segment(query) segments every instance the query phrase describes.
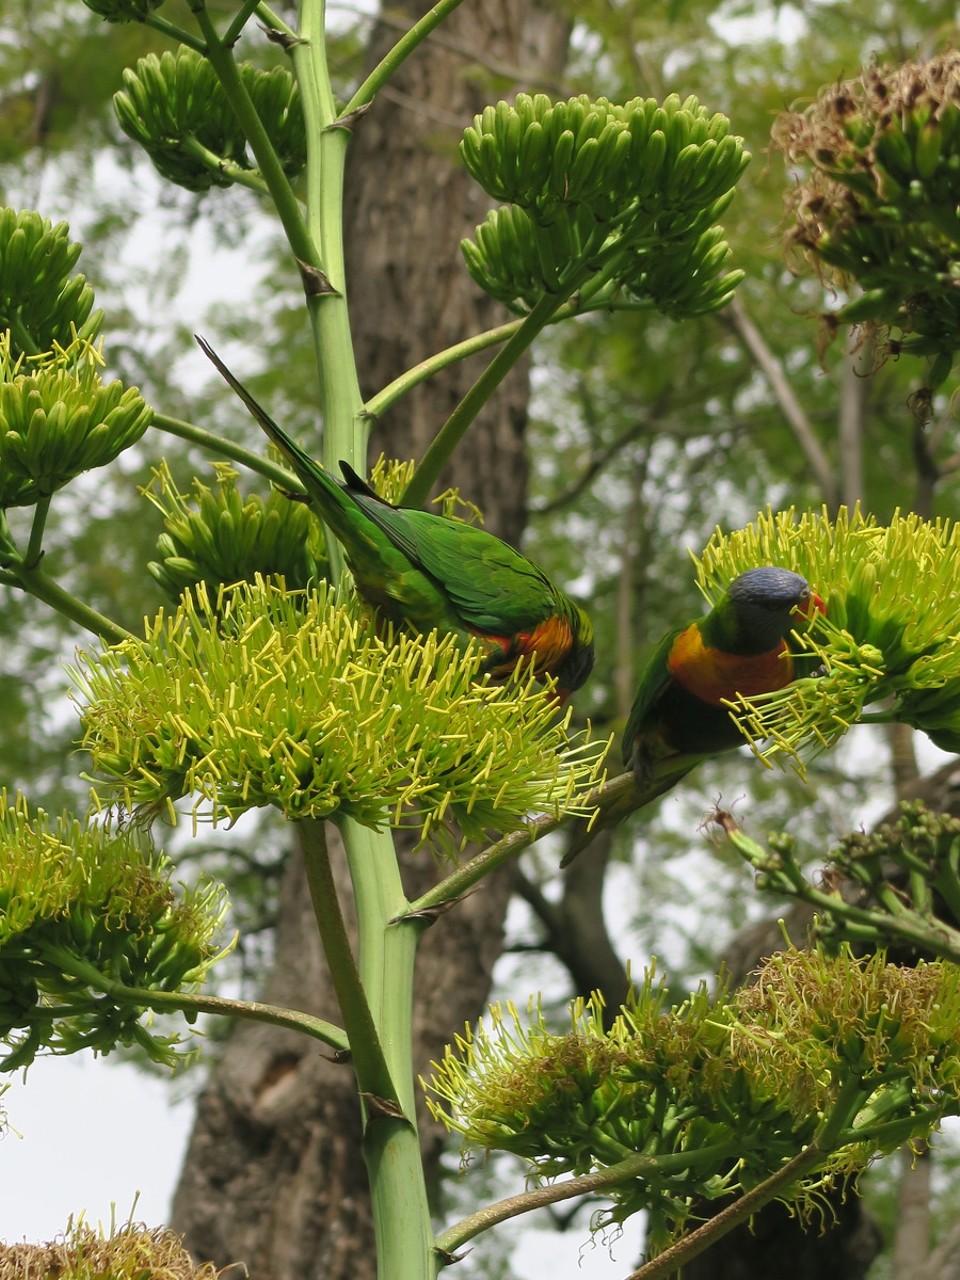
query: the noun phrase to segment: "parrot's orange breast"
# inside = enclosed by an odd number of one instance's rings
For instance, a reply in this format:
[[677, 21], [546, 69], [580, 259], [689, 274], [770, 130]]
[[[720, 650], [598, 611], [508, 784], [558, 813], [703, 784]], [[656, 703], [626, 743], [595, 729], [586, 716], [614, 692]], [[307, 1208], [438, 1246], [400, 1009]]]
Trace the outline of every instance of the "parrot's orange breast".
[[678, 635], [670, 651], [667, 662], [669, 672], [686, 690], [704, 702], [717, 705], [738, 695], [748, 697], [782, 688], [792, 680], [793, 664], [784, 641], [775, 649], [761, 654], [743, 655], [728, 653], [704, 644], [702, 635], [697, 625], [691, 625]]

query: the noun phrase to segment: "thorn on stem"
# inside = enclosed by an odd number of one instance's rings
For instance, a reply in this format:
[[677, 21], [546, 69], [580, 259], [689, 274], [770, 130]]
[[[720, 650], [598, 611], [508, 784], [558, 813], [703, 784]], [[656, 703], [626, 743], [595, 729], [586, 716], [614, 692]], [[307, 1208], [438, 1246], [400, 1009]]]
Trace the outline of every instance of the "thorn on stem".
[[287, 52], [292, 48], [298, 45], [307, 45], [309, 42], [288, 32], [276, 30], [263, 24], [258, 24], [268, 40], [279, 45]]
[[311, 297], [329, 295], [340, 296], [339, 291], [331, 284], [329, 279], [321, 269], [297, 257], [297, 263], [306, 296]]
[[369, 102], [361, 105], [349, 113], [339, 117], [326, 127], [329, 130], [341, 128], [351, 131], [358, 120], [362, 118], [370, 108], [373, 103]]

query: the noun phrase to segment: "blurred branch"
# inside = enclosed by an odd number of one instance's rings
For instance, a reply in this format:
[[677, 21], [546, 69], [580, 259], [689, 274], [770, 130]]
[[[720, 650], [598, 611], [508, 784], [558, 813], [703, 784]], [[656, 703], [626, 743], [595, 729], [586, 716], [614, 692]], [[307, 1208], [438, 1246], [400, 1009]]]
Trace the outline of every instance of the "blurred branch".
[[724, 316], [762, 372], [804, 456], [828, 506], [833, 510], [839, 504], [840, 496], [834, 468], [816, 436], [812, 424], [801, 406], [785, 373], [781, 361], [774, 355], [751, 318], [739, 297], [735, 297], [724, 312]]
[[868, 403], [870, 384], [869, 376], [873, 368], [875, 349], [875, 343], [871, 335], [858, 335], [855, 328], [846, 351], [841, 373], [840, 406], [838, 430], [840, 469], [840, 498], [851, 510], [856, 502], [865, 498], [863, 459], [864, 426]]

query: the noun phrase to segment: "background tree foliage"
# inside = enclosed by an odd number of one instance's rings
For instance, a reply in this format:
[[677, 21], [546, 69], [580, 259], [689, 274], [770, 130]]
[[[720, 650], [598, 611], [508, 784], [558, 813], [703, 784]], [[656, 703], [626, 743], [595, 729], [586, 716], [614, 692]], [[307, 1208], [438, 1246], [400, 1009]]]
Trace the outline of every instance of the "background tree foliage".
[[[531, 517], [524, 546], [551, 574], [589, 595], [602, 659], [576, 710], [615, 727], [623, 722], [645, 652], [666, 628], [700, 611], [685, 548], [700, 548], [717, 523], [736, 528], [763, 507], [860, 501], [882, 520], [898, 507], [956, 517], [957, 434], [946, 383], [935, 398], [931, 425], [920, 430], [908, 404], [925, 371], [918, 360], [888, 360], [868, 378], [869, 352], [817, 322], [832, 301], [816, 279], [791, 274], [781, 250], [782, 197], [795, 178], [767, 148], [774, 116], [869, 62], [929, 54], [956, 39], [952, 4], [878, 4], [867, 14], [845, 2], [798, 6], [705, 3], [494, 6], [482, 17], [469, 4], [414, 59], [406, 74], [356, 131], [349, 185], [353, 318], [361, 364], [377, 386], [430, 350], [504, 314], [461, 282], [455, 242], [481, 220], [486, 204], [456, 165], [455, 145], [476, 108], [516, 90], [603, 94], [614, 101], [677, 90], [729, 115], [755, 156], [725, 222], [737, 265], [748, 272], [734, 305], [716, 316], [671, 323], [652, 313], [593, 315], [544, 336], [534, 355], [530, 424], [520, 382], [506, 389], [452, 479], [488, 513], [488, 526], [516, 540], [524, 527], [528, 474]], [[69, 219], [116, 335], [110, 349], [114, 367], [166, 413], [200, 418], [254, 444], [254, 431], [204, 375], [187, 339], [196, 328], [241, 345], [251, 386], [293, 433], [311, 427], [313, 393], [296, 283], [280, 265], [279, 245], [245, 193], [233, 190], [212, 200], [157, 185], [144, 158], [117, 129], [108, 106], [125, 66], [163, 41], [139, 25], [107, 29], [78, 2], [35, 6], [5, 2], [0, 50], [0, 159], [3, 202]], [[540, 953], [555, 1001], [600, 987], [614, 1006], [625, 990], [625, 964], [665, 956], [674, 988], [710, 972], [740, 929], [767, 909], [747, 891], [742, 865], [704, 847], [698, 820], [717, 794], [740, 796], [755, 832], [772, 824], [806, 832], [813, 858], [916, 772], [910, 745], [862, 728], [855, 743], [816, 765], [809, 787], [736, 758], [700, 769], [658, 807], [598, 841], [562, 878], [556, 871], [559, 845], [533, 853], [482, 902], [460, 908], [455, 927], [424, 956], [424, 987], [438, 992], [420, 1013], [427, 1048], [479, 1011], [501, 946], [500, 925], [512, 890], [524, 901], [496, 975], [511, 992], [541, 985]], [[229, 1260], [258, 1232], [277, 1252], [295, 1189], [307, 1197], [276, 1275], [367, 1275], [362, 1182], [336, 1152], [341, 1108], [335, 1088], [276, 1033], [239, 1032], [225, 1046], [204, 1104], [174, 1216], [192, 1246]], [[183, 482], [205, 460], [153, 432], [107, 478], [75, 485], [48, 552], [79, 594], [132, 627], [161, 600], [145, 569], [161, 520], [136, 492], [162, 454]], [[4, 603], [0, 776], [56, 809], [73, 774], [58, 767], [76, 731], [56, 702], [74, 634], [29, 599], [8, 593]], [[206, 851], [206, 865], [227, 882], [246, 937], [275, 939], [240, 955], [247, 983], [257, 991], [270, 958], [269, 998], [315, 1002], [318, 958], [306, 953], [295, 869], [282, 872], [277, 834], [264, 823]], [[873, 1244], [852, 1208], [843, 1222], [849, 1249], [811, 1238], [809, 1260], [773, 1230], [777, 1269], [786, 1275], [863, 1275]], [[456, 399], [468, 369], [379, 423], [373, 449], [410, 456]], [[390, 13], [377, 24], [346, 13], [334, 61], [345, 92], [393, 32]], [[248, 250], [240, 299], [220, 300], [208, 273], [184, 291], [209, 245]], [[740, 1263], [705, 1255], [692, 1276], [729, 1276], [764, 1264], [745, 1242]], [[251, 1218], [268, 1176], [277, 1198]], [[558, 1220], [582, 1238], [587, 1214]], [[259, 1107], [266, 1080], [288, 1088]], [[261, 41], [248, 54], [271, 61], [281, 56]], [[490, 1274], [481, 1249], [465, 1266]], [[437, 1129], [426, 1129], [436, 1160], [443, 1148]]]

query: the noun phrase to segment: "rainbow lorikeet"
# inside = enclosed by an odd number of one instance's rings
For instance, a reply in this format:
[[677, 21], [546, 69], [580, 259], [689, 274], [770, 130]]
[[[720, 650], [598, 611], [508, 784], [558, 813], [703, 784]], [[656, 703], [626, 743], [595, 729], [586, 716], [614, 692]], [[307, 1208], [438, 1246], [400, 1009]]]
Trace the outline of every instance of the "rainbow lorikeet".
[[650, 785], [661, 761], [676, 758], [675, 763], [694, 757], [679, 773], [670, 772], [670, 786], [702, 758], [743, 744], [744, 739], [723, 702], [739, 695], [747, 697], [780, 689], [794, 679], [794, 665], [786, 637], [798, 624], [798, 614], [808, 616], [824, 607], [801, 575], [780, 567], [766, 566], [746, 571], [733, 580], [710, 613], [665, 636], [647, 664], [625, 728], [623, 743], [624, 766], [632, 769], [640, 786]]
[[824, 604], [801, 575], [780, 567], [766, 566], [746, 571], [733, 580], [710, 613], [666, 634], [645, 667], [623, 736], [623, 762], [634, 773], [636, 788], [601, 813], [590, 833], [581, 830], [574, 837], [561, 865], [566, 865], [588, 842], [594, 832], [617, 822], [671, 788], [705, 758], [743, 744], [744, 738], [723, 701], [777, 690], [791, 682], [797, 672], [786, 640], [792, 630], [817, 611], [824, 612]]
[[340, 463], [345, 483], [334, 478], [303, 451], [276, 424], [203, 339], [197, 339], [201, 347], [271, 440], [283, 451], [303, 485], [310, 505], [342, 544], [359, 596], [384, 619], [422, 634], [435, 630], [481, 641], [486, 657], [483, 670], [499, 677], [509, 674], [520, 661], [535, 654], [535, 674], [553, 677], [561, 701], [585, 682], [594, 664], [593, 628], [587, 613], [559, 589], [536, 566], [500, 538], [474, 526], [419, 509], [396, 507], [381, 498], [345, 462]]

